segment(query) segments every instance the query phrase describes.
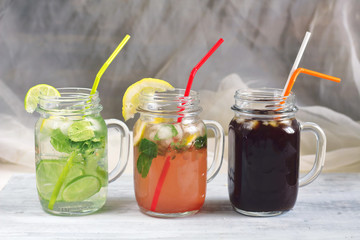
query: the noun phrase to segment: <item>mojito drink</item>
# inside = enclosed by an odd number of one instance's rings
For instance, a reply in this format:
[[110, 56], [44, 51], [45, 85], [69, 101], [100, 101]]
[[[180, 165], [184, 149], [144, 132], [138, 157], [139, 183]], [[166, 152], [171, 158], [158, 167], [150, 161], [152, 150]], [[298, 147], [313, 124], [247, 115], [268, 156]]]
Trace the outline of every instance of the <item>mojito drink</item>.
[[99, 209], [104, 205], [106, 198], [108, 181], [107, 152], [106, 144], [107, 140], [107, 129], [105, 123], [100, 114], [91, 114], [93, 115], [73, 116], [51, 116], [47, 118], [41, 117], [37, 123], [36, 128], [36, 181], [38, 194], [41, 204], [45, 211], [56, 214], [62, 215], [79, 215], [93, 212]]

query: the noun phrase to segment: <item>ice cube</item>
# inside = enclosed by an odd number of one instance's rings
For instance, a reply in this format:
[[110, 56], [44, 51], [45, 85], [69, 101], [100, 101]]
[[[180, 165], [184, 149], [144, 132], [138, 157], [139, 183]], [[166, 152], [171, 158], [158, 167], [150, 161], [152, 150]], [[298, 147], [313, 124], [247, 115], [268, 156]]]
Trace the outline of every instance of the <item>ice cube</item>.
[[68, 129], [73, 123], [73, 121], [66, 119], [68, 120], [61, 121], [60, 125], [60, 129], [62, 132], [63, 133], [66, 135], [67, 135]]
[[188, 135], [197, 134], [195, 133], [199, 132], [197, 126], [196, 126], [193, 124], [186, 124], [188, 125], [184, 125], [182, 126], [184, 130], [184, 134], [190, 134]]
[[252, 130], [256, 129], [259, 125], [259, 121], [257, 120], [252, 120], [244, 122], [244, 125], [243, 123], [244, 128], [249, 129], [247, 130]]
[[171, 124], [162, 124], [158, 130], [155, 136], [155, 140], [160, 140], [169, 139], [174, 137], [178, 135], [178, 132], [175, 126]]
[[289, 126], [291, 125], [291, 120], [287, 119], [288, 120], [282, 120], [280, 123], [284, 125]]
[[149, 140], [154, 141], [155, 136], [158, 131], [160, 127], [160, 125], [158, 124], [149, 124], [149, 126], [145, 128], [144, 135], [143, 137]]
[[242, 118], [237, 118], [235, 119], [238, 124], [242, 124], [245, 120]]
[[200, 122], [196, 125], [197, 129], [198, 133], [199, 131], [199, 136], [203, 136], [206, 135], [206, 130], [205, 126], [203, 122]]
[[275, 121], [273, 120], [268, 123], [273, 127], [278, 127], [279, 123], [278, 125], [278, 121]]
[[165, 139], [156, 141], [158, 148], [159, 151], [161, 152], [165, 152], [169, 147], [173, 141], [173, 139], [171, 138], [169, 139]]
[[182, 124], [180, 123], [175, 124], [173, 125], [175, 128], [177, 132], [177, 136], [176, 134], [175, 139], [179, 140], [182, 139], [184, 131], [183, 130]]

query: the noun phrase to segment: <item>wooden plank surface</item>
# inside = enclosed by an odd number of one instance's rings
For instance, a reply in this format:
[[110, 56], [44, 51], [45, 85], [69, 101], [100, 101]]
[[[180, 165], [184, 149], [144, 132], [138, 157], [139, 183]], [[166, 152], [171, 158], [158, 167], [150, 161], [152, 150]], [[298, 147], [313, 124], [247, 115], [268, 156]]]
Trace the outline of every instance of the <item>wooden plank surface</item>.
[[5, 187], [0, 193], [0, 239], [144, 239], [174, 238], [181, 239], [321, 239], [360, 239], [360, 174], [323, 174], [313, 183], [300, 189], [298, 199], [294, 209], [280, 216], [264, 218], [249, 217], [243, 216], [233, 211], [228, 198], [226, 174], [221, 174], [208, 185], [205, 204], [199, 213], [191, 217], [174, 219], [161, 219], [149, 217], [139, 212], [134, 196], [132, 176], [128, 175], [122, 177], [109, 186], [108, 200], [103, 209], [92, 215], [77, 217], [65, 217], [53, 216], [43, 212], [38, 201], [35, 185], [35, 177], [32, 173], [13, 176]]

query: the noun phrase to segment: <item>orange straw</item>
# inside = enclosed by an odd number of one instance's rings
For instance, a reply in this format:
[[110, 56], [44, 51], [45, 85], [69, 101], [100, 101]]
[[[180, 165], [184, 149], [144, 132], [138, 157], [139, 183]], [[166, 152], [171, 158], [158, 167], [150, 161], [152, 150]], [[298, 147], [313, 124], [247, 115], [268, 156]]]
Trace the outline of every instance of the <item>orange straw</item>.
[[336, 82], [340, 82], [342, 80], [339, 78], [335, 77], [321, 73], [307, 69], [303, 68], [297, 68], [292, 75], [289, 81], [289, 84], [287, 85], [283, 95], [286, 96], [288, 96], [289, 95], [294, 84], [296, 79], [300, 73], [308, 74], [309, 75], [324, 79]]

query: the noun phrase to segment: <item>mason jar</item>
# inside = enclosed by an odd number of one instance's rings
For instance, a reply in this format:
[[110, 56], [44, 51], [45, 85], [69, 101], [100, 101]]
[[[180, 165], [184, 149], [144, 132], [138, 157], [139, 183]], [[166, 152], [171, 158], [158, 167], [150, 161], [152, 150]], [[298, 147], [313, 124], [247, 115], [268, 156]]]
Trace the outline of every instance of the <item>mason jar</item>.
[[[206, 192], [206, 183], [215, 177], [221, 166], [224, 148], [224, 135], [222, 127], [216, 121], [202, 121], [199, 116], [202, 109], [199, 105], [199, 94], [193, 90], [188, 97], [184, 97], [184, 89], [176, 89], [171, 91], [159, 92], [141, 91], [139, 98], [140, 103], [137, 110], [140, 114], [140, 118], [136, 122], [133, 129], [134, 139], [134, 183], [136, 199], [139, 207], [142, 212], [151, 216], [162, 217], [181, 217], [196, 214], [204, 203]], [[214, 131], [215, 135], [215, 145], [213, 161], [209, 168], [207, 162], [207, 129]]]
[[[98, 93], [90, 95], [91, 89], [83, 88], [58, 88], [61, 97], [40, 96], [37, 112], [41, 113], [35, 127], [36, 184], [39, 198], [42, 208], [47, 212], [58, 215], [82, 215], [91, 213], [100, 209], [106, 202], [108, 183], [119, 177], [125, 168], [129, 156], [130, 138], [129, 131], [125, 124], [115, 118], [104, 121], [100, 113], [102, 107]], [[108, 178], [107, 127], [115, 127], [121, 134], [123, 139], [118, 163]], [[120, 159], [125, 159], [121, 164]]]
[[[260, 89], [247, 89], [235, 91], [235, 104], [231, 107], [235, 114], [234, 118], [230, 122], [228, 135], [229, 143], [228, 188], [231, 203], [236, 212], [251, 216], [271, 216], [278, 215], [293, 208], [295, 204], [299, 188], [312, 182], [320, 173], [325, 161], [326, 138], [324, 133], [318, 125], [309, 122], [301, 123], [295, 117], [297, 110], [295, 103], [295, 96], [292, 92], [288, 97], [282, 96], [282, 89], [273, 89], [264, 88]], [[314, 134], [317, 140], [317, 150], [314, 165], [311, 171], [303, 177], [299, 179], [300, 141], [300, 135], [301, 131], [308, 131]]]

